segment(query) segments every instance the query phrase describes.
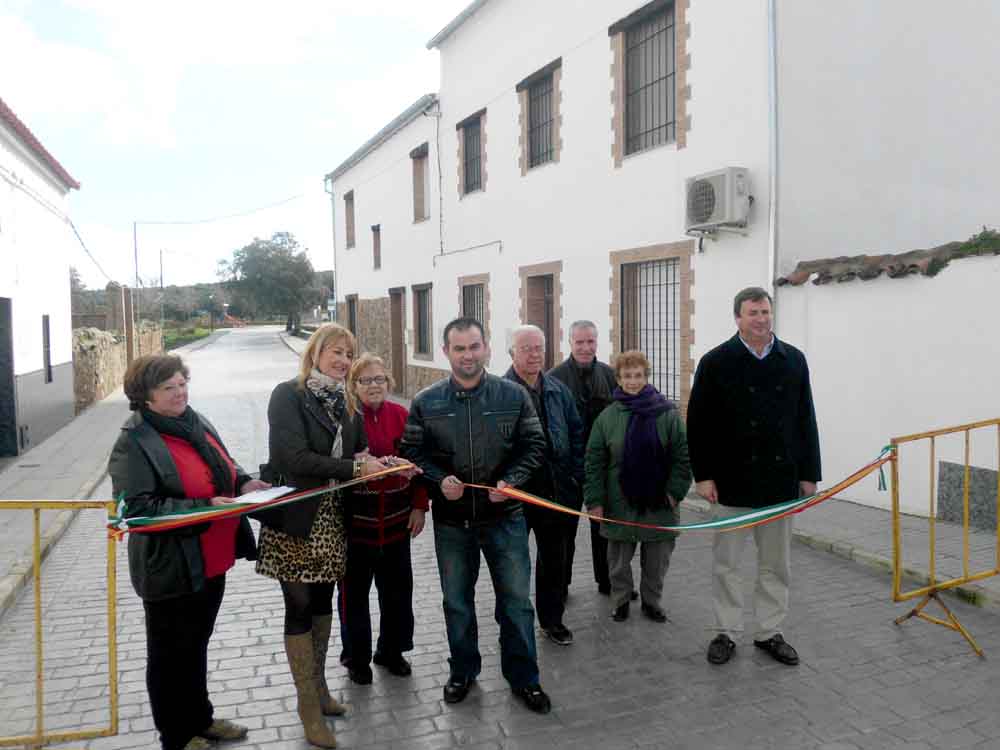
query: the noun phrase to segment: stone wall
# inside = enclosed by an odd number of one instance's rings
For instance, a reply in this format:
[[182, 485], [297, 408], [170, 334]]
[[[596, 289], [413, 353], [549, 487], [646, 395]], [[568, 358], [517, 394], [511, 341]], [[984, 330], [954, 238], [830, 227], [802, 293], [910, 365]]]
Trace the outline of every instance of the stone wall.
[[[359, 350], [363, 352], [367, 351], [376, 354], [384, 359], [391, 370], [390, 301], [388, 297], [371, 299], [359, 299], [357, 303], [357, 329], [356, 333]], [[346, 313], [341, 319], [341, 323], [346, 323], [347, 318]]]
[[[92, 404], [103, 399], [121, 387], [127, 364], [127, 347], [124, 337], [94, 328], [81, 328], [73, 330], [73, 366], [75, 407], [78, 414]], [[163, 352], [162, 329], [156, 324], [144, 322], [137, 327], [137, 350], [139, 354], [154, 354]]]
[[442, 379], [450, 376], [450, 372], [436, 368], [410, 365], [406, 367], [406, 384], [404, 396], [408, 399], [412, 399], [418, 391]]

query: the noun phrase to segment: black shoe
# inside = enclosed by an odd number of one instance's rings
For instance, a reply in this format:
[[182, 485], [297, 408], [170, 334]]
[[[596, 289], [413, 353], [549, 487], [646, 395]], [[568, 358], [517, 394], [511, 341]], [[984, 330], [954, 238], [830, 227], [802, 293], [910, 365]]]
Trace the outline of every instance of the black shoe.
[[797, 652], [791, 645], [786, 642], [781, 634], [776, 634], [769, 639], [762, 641], [754, 640], [755, 646], [765, 651], [773, 658], [777, 661], [785, 665], [794, 666], [799, 663], [799, 658]]
[[474, 678], [465, 678], [452, 676], [444, 687], [443, 692], [445, 702], [453, 704], [463, 701], [467, 695]]
[[370, 666], [366, 664], [356, 666], [348, 664], [348, 677], [355, 683], [361, 685], [367, 685], [372, 683], [373, 679], [373, 674]]
[[412, 671], [410, 664], [401, 654], [386, 656], [376, 651], [373, 658], [373, 663], [380, 666], [387, 668], [391, 674], [401, 677], [406, 677], [411, 675]]
[[606, 596], [610, 595], [611, 589], [610, 583], [598, 583], [598, 593], [602, 595]]
[[658, 623], [665, 623], [668, 619], [663, 609], [655, 605], [642, 602], [641, 607], [642, 613], [649, 619]]
[[523, 702], [528, 709], [536, 713], [543, 714], [548, 714], [551, 709], [551, 702], [549, 698], [537, 684], [521, 688], [512, 688], [512, 692]]
[[629, 608], [630, 604], [627, 600], [616, 608], [612, 614], [612, 619], [617, 622], [622, 622], [628, 619], [629, 615]]
[[573, 634], [564, 624], [558, 624], [550, 628], [542, 628], [542, 631], [548, 639], [559, 645], [567, 646], [573, 643]]
[[713, 664], [720, 665], [729, 661], [735, 649], [736, 645], [727, 635], [720, 633], [710, 643], [707, 652], [707, 660]]
[[630, 601], [634, 601], [638, 600], [639, 596], [638, 592], [634, 590], [630, 592]]

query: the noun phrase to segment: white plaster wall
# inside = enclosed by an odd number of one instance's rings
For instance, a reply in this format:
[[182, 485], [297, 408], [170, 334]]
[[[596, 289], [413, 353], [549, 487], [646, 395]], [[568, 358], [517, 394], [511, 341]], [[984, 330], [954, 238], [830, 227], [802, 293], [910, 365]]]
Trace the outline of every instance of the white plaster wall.
[[50, 315], [51, 362], [53, 366], [72, 361], [72, 328], [69, 274], [69, 259], [74, 239], [65, 218], [68, 208], [67, 194], [7, 130], [0, 126], [0, 296], [12, 298], [15, 376], [37, 371], [43, 368], [42, 315]]
[[779, 200], [780, 271], [788, 273], [798, 260], [928, 247], [969, 236], [985, 225], [997, 225], [996, 174], [1000, 159], [1000, 142], [992, 125], [1000, 116], [1000, 49], [995, 40], [1000, 24], [1000, 3], [977, 0], [845, 0], [832, 7], [821, 0], [779, 0], [780, 195]]
[[[822, 448], [824, 478], [828, 484], [841, 479], [876, 456], [890, 438], [1000, 417], [1000, 390], [996, 387], [1000, 356], [995, 330], [997, 291], [1000, 287], [1000, 256], [955, 260], [936, 277], [883, 278], [862, 282], [783, 288], [776, 312], [785, 338], [806, 351], [810, 366]], [[928, 508], [928, 482], [927, 445], [905, 447], [901, 452], [903, 509], [920, 514]], [[971, 464], [997, 469], [996, 429], [973, 434]], [[844, 496], [872, 505], [888, 507], [889, 493], [877, 493], [874, 477], [846, 492]], [[962, 463], [964, 446], [961, 437], [938, 440], [937, 459]]]
[[[619, 170], [612, 163], [611, 51], [607, 27], [642, 5], [641, 1], [532, 3], [525, 0], [500, 0], [488, 4], [442, 45], [440, 144], [427, 117], [406, 128], [336, 182], [340, 295], [383, 296], [393, 286], [433, 281], [435, 336], [458, 311], [457, 276], [489, 272], [494, 352], [491, 368], [498, 373], [507, 367], [506, 334], [519, 321], [519, 266], [563, 260], [562, 329], [577, 318], [591, 318], [600, 325], [602, 353], [609, 353], [610, 251], [684, 240], [684, 178], [729, 164], [748, 167], [753, 177], [756, 202], [749, 237], [724, 236], [695, 259], [696, 356], [732, 334], [731, 298], [740, 287], [767, 283], [767, 43], [765, 10], [755, 4], [728, 5], [696, 3], [688, 15], [693, 34], [687, 45], [694, 64], [687, 77], [694, 93], [687, 107], [693, 123], [686, 150], [669, 145], [629, 157]], [[562, 57], [562, 158], [522, 176], [519, 167], [517, 82], [557, 57]], [[486, 106], [486, 191], [458, 198], [456, 122]], [[412, 200], [408, 151], [424, 139], [431, 141], [431, 222], [409, 228]], [[503, 243], [435, 259], [428, 255], [438, 249], [438, 189], [436, 154], [440, 145], [444, 208], [442, 242], [447, 252], [496, 241]], [[358, 248], [344, 251], [343, 192], [355, 188]], [[383, 271], [371, 272], [370, 224], [383, 223]], [[409, 295], [406, 327], [412, 328]], [[435, 367], [448, 366], [437, 352]]]

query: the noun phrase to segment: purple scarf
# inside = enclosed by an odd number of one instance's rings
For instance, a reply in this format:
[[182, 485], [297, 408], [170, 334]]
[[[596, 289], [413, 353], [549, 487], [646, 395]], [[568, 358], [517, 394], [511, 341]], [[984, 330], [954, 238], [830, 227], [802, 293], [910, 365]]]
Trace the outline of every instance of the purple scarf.
[[627, 394], [619, 387], [614, 390], [613, 399], [624, 406], [630, 414], [623, 447], [622, 468], [619, 479], [621, 489], [628, 503], [641, 513], [661, 509], [667, 504], [664, 486], [668, 476], [670, 458], [668, 448], [661, 443], [657, 428], [657, 417], [675, 408], [674, 404], [661, 394], [651, 385], [647, 384], [639, 393], [633, 396]]

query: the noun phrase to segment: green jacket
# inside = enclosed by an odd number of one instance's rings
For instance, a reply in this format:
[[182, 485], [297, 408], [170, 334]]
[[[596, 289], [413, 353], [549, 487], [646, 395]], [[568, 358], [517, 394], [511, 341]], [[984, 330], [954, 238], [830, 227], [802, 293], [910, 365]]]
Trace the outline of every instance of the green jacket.
[[[630, 414], [622, 404], [615, 402], [606, 408], [595, 421], [586, 450], [584, 499], [587, 509], [601, 507], [607, 518], [659, 525], [672, 525], [678, 523], [679, 513], [670, 506], [667, 494], [679, 503], [686, 496], [691, 484], [692, 477], [684, 425], [677, 410], [673, 409], [659, 416], [657, 426], [661, 440], [670, 447], [671, 466], [664, 489], [663, 509], [640, 514], [628, 503], [622, 493], [619, 480], [625, 436]], [[603, 522], [600, 534], [608, 540], [637, 542], [664, 541], [676, 536], [676, 532], [662, 532]]]

